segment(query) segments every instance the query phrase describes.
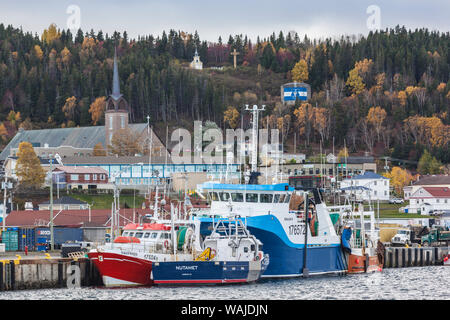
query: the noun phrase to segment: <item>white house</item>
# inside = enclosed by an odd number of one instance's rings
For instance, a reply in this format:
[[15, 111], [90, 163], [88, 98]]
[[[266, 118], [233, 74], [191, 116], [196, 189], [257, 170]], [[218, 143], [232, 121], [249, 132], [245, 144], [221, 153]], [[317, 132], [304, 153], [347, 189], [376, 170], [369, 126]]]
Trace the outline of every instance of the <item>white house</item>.
[[450, 188], [446, 187], [421, 187], [411, 194], [409, 198], [410, 203], [408, 207], [408, 213], [419, 213], [423, 215], [427, 215], [435, 211], [450, 211]]
[[419, 189], [423, 187], [445, 187], [450, 188], [450, 175], [446, 174], [444, 175], [428, 175], [422, 176], [416, 181], [410, 185], [403, 188], [405, 200], [408, 200], [410, 196], [414, 193]]
[[345, 179], [341, 182], [340, 189], [347, 194], [354, 196], [356, 200], [372, 201], [376, 200], [384, 201], [388, 201], [390, 196], [389, 191], [390, 186], [390, 182], [388, 178], [382, 176], [370, 171], [366, 171], [365, 173], [360, 175], [354, 176], [349, 179]]

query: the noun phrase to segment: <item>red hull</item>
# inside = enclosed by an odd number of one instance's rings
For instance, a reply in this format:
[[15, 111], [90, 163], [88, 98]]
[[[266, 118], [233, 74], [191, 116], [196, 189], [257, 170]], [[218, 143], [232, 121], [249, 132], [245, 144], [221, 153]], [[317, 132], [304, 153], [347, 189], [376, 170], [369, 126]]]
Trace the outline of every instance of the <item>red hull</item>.
[[378, 256], [369, 256], [369, 262], [366, 268], [365, 265], [366, 257], [364, 256], [350, 254], [348, 257], [348, 273], [361, 273], [368, 272], [366, 273], [373, 272], [382, 271], [382, 265], [379, 261]]
[[147, 260], [120, 254], [105, 252], [89, 252], [88, 256], [98, 269], [103, 279], [105, 286], [144, 286], [152, 284], [151, 276], [152, 262]]

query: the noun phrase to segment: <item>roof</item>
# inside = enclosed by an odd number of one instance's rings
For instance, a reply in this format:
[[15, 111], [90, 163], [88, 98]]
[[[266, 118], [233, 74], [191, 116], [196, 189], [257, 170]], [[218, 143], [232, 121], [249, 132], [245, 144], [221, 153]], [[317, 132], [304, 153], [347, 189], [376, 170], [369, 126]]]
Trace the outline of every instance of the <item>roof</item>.
[[[375, 162], [374, 157], [370, 156], [348, 156], [345, 162], [349, 164], [358, 164], [369, 163], [373, 163]], [[343, 162], [342, 160], [341, 162]]]
[[[92, 209], [89, 214], [89, 210], [63, 210], [60, 212], [54, 210], [54, 224], [55, 226], [106, 227], [110, 226], [111, 209]], [[12, 211], [6, 218], [5, 225], [9, 227], [30, 227], [47, 225], [50, 220], [50, 210], [35, 211], [37, 210], [29, 211], [22, 210], [24, 211]], [[119, 223], [121, 227], [133, 221], [133, 209], [121, 209], [120, 212]], [[153, 210], [147, 209], [134, 209], [138, 216], [141, 216], [145, 214], [151, 214]]]
[[365, 171], [364, 174], [360, 175], [354, 176], [350, 179], [354, 180], [369, 179], [387, 179], [387, 180], [389, 179], [373, 172], [367, 171]]
[[418, 186], [427, 185], [450, 185], [450, 175], [427, 175], [425, 176], [421, 176], [417, 181], [412, 184]]
[[98, 167], [77, 166], [59, 166], [52, 171], [62, 171], [66, 173], [73, 174], [90, 174], [88, 173], [95, 174], [108, 174], [108, 173], [105, 169]]
[[[56, 128], [50, 129], [28, 130], [19, 130], [17, 133], [0, 154], [0, 160], [5, 160], [10, 154], [11, 149], [18, 148], [19, 144], [24, 141], [43, 147], [48, 143], [49, 148], [53, 148], [63, 146], [71, 146], [75, 148], [93, 148], [96, 144], [100, 143], [104, 146], [106, 145], [105, 141], [105, 126], [92, 126], [88, 127]], [[128, 126], [131, 130], [140, 134], [147, 129], [147, 123], [140, 123], [138, 124], [129, 124]]]
[[450, 198], [450, 188], [448, 187], [421, 187], [409, 197], [414, 199], [417, 198]]
[[350, 190], [370, 190], [372, 189], [362, 186], [348, 186], [350, 187], [344, 187], [339, 189], [345, 191]]
[[[118, 164], [122, 164], [127, 165], [131, 164], [140, 163], [149, 164], [149, 156], [122, 156], [118, 157], [112, 156], [75, 156], [73, 157], [66, 157], [62, 159], [63, 163], [66, 165], [97, 165]], [[151, 163], [156, 164], [164, 164], [166, 161], [166, 157], [162, 156], [163, 157], [152, 155], [151, 159]], [[167, 158], [167, 163], [171, 164], [172, 162], [169, 155]]]
[[213, 182], [206, 182], [198, 186], [200, 186], [202, 189], [211, 190], [236, 190], [259, 191], [292, 191], [295, 189], [288, 184], [284, 183], [269, 185], [237, 184], [225, 184]]
[[[53, 204], [78, 204], [82, 205], [83, 204], [87, 204], [87, 202], [82, 201], [68, 196], [64, 196], [58, 199], [53, 199]], [[50, 204], [50, 201], [48, 200], [39, 204], [41, 205], [45, 205]]]

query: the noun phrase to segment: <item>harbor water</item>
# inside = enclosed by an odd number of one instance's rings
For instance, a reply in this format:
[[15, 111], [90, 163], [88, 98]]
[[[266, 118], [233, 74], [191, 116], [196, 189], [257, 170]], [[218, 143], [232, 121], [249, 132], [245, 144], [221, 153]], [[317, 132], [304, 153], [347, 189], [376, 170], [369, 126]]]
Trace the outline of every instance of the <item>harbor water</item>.
[[86, 287], [70, 289], [45, 289], [8, 291], [0, 292], [0, 300], [142, 300], [293, 300], [450, 300], [450, 266], [427, 266], [425, 267], [401, 268], [386, 269], [381, 272], [370, 274], [360, 274], [340, 276], [318, 276], [307, 278], [275, 279], [264, 279], [256, 283], [233, 285], [224, 285], [189, 287], [174, 287], [117, 288], [111, 289], [100, 287]]

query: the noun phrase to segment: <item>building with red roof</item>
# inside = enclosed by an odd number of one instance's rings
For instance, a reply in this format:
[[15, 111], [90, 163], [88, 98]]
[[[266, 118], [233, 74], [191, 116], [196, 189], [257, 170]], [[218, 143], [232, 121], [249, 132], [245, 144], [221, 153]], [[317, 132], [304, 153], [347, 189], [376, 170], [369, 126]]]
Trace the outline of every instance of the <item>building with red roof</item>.
[[433, 187], [426, 186], [422, 186], [409, 196], [410, 203], [408, 209], [408, 213], [420, 213], [424, 215], [432, 214], [436, 212], [445, 212], [450, 211], [450, 188], [445, 186]]

